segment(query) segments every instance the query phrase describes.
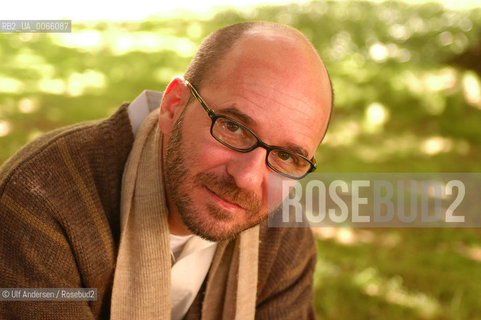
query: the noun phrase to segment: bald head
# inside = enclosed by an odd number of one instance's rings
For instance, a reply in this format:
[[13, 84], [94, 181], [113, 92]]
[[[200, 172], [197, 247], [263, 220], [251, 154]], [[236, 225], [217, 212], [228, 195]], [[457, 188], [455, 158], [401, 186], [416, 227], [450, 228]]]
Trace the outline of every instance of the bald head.
[[[307, 58], [317, 62], [311, 72], [316, 71], [322, 72], [329, 82], [329, 87], [331, 98], [331, 106], [333, 103], [333, 95], [331, 82], [327, 70], [317, 52], [310, 41], [301, 32], [296, 29], [286, 25], [262, 21], [248, 22], [231, 25], [218, 30], [212, 33], [203, 41], [191, 62], [186, 72], [184, 77], [196, 87], [200, 89], [204, 82], [214, 80], [214, 74], [219, 67], [220, 63], [224, 61], [228, 53], [233, 49], [239, 47], [239, 40], [252, 37], [262, 38], [275, 40], [284, 39], [291, 39], [296, 46], [307, 53]], [[264, 52], [268, 56], [274, 52]]]
[[[241, 37], [233, 44], [231, 48], [224, 56], [209, 77], [207, 81], [233, 81], [236, 76], [242, 73], [249, 73], [250, 78], [257, 77], [261, 69], [271, 69], [271, 77], [277, 77], [279, 90], [288, 87], [299, 87], [305, 90], [305, 96], [316, 96], [323, 101], [323, 105], [328, 106], [332, 104], [331, 86], [328, 73], [319, 55], [307, 38], [300, 32], [290, 27], [282, 25], [262, 23], [257, 26], [245, 31]], [[223, 73], [228, 77], [222, 77]]]

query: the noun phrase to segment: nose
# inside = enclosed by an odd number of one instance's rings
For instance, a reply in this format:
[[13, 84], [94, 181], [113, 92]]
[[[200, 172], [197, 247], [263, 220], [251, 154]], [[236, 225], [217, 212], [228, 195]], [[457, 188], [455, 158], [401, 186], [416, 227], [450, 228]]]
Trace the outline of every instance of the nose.
[[252, 151], [247, 153], [238, 153], [234, 154], [232, 159], [227, 166], [227, 171], [234, 179], [238, 187], [249, 191], [258, 192], [261, 188], [262, 182], [268, 170], [266, 163], [266, 150], [262, 148], [257, 148]]

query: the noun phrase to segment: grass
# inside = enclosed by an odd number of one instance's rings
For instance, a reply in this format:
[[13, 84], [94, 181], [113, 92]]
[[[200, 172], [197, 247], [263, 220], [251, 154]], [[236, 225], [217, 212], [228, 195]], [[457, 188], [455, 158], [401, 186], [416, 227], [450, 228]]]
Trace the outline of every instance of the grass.
[[349, 232], [354, 240], [348, 242], [339, 236], [339, 230], [326, 237], [326, 231], [318, 231], [318, 251], [319, 259], [316, 270], [316, 312], [328, 319], [379, 319], [388, 317], [390, 319], [479, 319], [481, 312], [479, 301], [480, 283], [474, 279], [481, 279], [480, 231], [476, 229], [453, 230], [449, 229], [361, 229], [343, 230]]

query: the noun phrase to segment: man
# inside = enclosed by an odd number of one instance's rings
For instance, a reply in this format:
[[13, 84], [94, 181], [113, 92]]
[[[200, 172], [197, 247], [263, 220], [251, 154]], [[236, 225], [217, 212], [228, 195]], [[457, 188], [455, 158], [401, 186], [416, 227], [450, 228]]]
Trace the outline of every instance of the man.
[[332, 91], [327, 71], [313, 47], [301, 33], [287, 26], [264, 22], [238, 24], [219, 30], [205, 39], [184, 76], [172, 80], [163, 94], [147, 91], [106, 120], [57, 130], [25, 147], [4, 165], [0, 174], [0, 216], [2, 227], [0, 238], [0, 288], [97, 288], [97, 301], [18, 301], [0, 302], [0, 318], [102, 319], [313, 319], [312, 276], [316, 259], [313, 238], [308, 228], [268, 228], [266, 221], [269, 211], [278, 206], [283, 199], [272, 191], [282, 181], [296, 181], [315, 168], [314, 154], [326, 131], [331, 111]]

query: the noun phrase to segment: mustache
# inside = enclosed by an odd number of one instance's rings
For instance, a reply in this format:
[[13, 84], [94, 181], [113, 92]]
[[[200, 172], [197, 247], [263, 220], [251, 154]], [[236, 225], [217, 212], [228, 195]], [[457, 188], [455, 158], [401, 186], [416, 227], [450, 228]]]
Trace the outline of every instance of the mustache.
[[262, 207], [262, 202], [254, 192], [245, 190], [238, 187], [232, 177], [221, 178], [211, 173], [198, 173], [195, 178], [195, 182], [197, 186], [204, 186], [206, 187], [220, 197], [243, 208], [249, 212], [256, 213], [260, 211]]

